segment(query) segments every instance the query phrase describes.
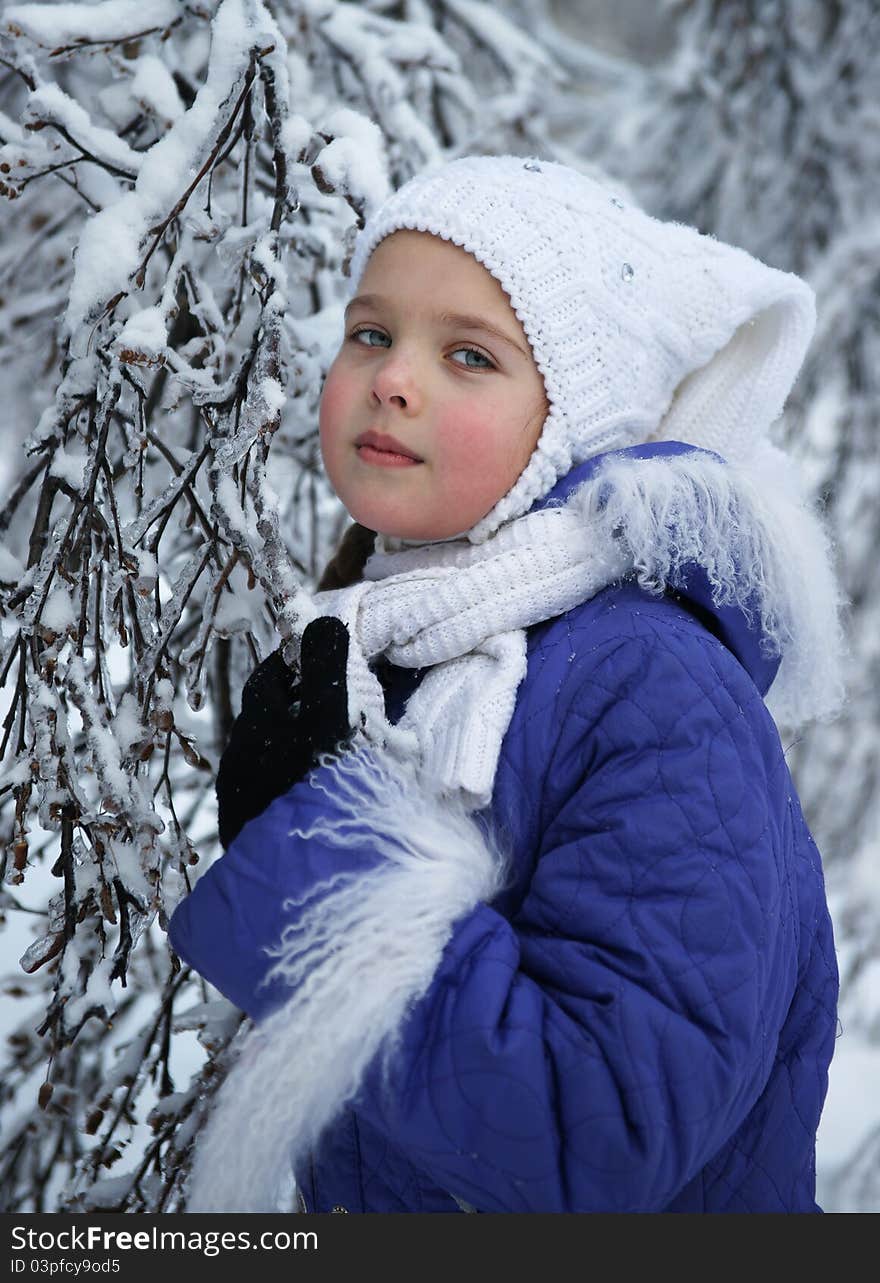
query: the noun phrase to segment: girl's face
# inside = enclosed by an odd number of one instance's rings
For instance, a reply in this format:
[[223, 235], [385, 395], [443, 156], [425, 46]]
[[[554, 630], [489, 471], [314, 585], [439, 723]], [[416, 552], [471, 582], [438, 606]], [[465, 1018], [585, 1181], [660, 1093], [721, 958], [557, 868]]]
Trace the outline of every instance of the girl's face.
[[353, 519], [372, 530], [413, 540], [441, 539], [467, 531], [513, 486], [531, 456], [549, 408], [543, 382], [520, 323], [500, 283], [467, 251], [427, 232], [399, 230], [380, 242], [370, 257], [355, 298], [348, 304], [343, 343], [329, 370], [322, 393], [319, 419], [322, 456], [332, 486]]

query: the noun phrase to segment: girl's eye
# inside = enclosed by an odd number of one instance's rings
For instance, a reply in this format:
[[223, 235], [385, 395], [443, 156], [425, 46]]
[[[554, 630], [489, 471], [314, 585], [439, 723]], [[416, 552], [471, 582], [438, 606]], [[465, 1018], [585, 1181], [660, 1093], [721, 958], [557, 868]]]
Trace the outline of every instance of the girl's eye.
[[457, 352], [463, 352], [470, 355], [478, 357], [481, 361], [487, 363], [483, 365], [474, 365], [470, 364], [466, 361], [461, 363], [454, 362], [458, 364], [464, 364], [466, 368], [475, 369], [491, 369], [495, 368], [493, 362], [483, 353], [477, 349], [465, 346], [454, 350]]
[[[388, 338], [382, 332], [371, 327], [363, 327], [363, 328], [356, 330], [351, 333], [350, 338], [355, 341], [359, 340], [361, 335], [370, 334], [379, 334], [383, 338]], [[375, 346], [371, 341], [362, 346]]]

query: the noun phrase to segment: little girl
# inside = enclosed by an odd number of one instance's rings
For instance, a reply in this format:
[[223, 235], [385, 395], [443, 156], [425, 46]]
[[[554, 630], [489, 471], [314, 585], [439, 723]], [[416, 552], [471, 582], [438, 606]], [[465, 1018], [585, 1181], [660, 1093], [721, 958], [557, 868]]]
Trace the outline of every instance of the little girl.
[[[344, 693], [342, 727], [317, 726], [297, 778], [242, 796], [245, 821], [170, 920], [173, 949], [255, 1020], [195, 1150], [188, 1211], [274, 1211], [289, 1207], [292, 1171], [300, 1210], [314, 1212], [815, 1212], [815, 1140], [836, 1032], [837, 968], [819, 854], [802, 815], [773, 716], [788, 729], [832, 714], [842, 701], [840, 605], [827, 538], [787, 457], [767, 440], [806, 353], [816, 318], [808, 284], [683, 225], [658, 222], [602, 184], [554, 161], [472, 155], [436, 166], [406, 183], [366, 222], [354, 249], [344, 338], [322, 390], [320, 441], [329, 480], [356, 524], [314, 598], [298, 675], [305, 693], [317, 625], [328, 626], [339, 672], [307, 695], [313, 711], [330, 689]], [[281, 700], [274, 744], [297, 730]]]

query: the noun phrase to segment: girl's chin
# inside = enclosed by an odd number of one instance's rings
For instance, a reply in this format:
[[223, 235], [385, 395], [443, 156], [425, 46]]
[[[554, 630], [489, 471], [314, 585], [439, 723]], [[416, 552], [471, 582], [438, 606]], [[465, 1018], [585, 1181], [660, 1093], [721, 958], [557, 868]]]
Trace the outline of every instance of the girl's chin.
[[[369, 524], [368, 528], [374, 530], [388, 538], [405, 540], [415, 542], [429, 542], [448, 537], [446, 534], [418, 527], [414, 527], [397, 523], [382, 522], [375, 524]], [[368, 523], [360, 522], [363, 526]]]
[[[386, 498], [374, 494], [366, 495], [361, 490], [356, 497], [352, 494], [339, 496], [355, 522], [386, 537], [426, 542], [452, 538], [470, 529], [482, 513], [472, 517], [465, 513], [457, 515], [448, 512], [448, 505], [436, 514], [426, 511], [426, 504], [391, 502]], [[450, 518], [458, 523], [452, 525]]]
[[450, 538], [459, 533], [463, 528], [449, 529], [445, 526], [435, 527], [390, 518], [384, 515], [364, 511], [359, 515], [349, 510], [353, 518], [359, 524], [388, 538], [406, 540], [416, 542], [429, 542]]

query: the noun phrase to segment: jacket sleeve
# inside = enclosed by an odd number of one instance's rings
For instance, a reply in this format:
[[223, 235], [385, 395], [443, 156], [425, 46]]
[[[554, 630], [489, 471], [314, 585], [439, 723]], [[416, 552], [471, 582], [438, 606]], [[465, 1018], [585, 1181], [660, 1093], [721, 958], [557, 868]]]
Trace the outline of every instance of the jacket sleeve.
[[308, 776], [273, 800], [263, 812], [245, 823], [226, 851], [203, 872], [188, 895], [178, 903], [168, 923], [168, 937], [177, 955], [255, 1021], [261, 1021], [290, 997], [290, 988], [281, 979], [270, 975], [274, 961], [272, 950], [296, 916], [291, 904], [331, 881], [341, 873], [363, 873], [378, 863], [379, 854], [364, 843], [343, 851], [317, 840], [306, 840], [293, 831], [327, 816], [327, 795], [312, 786]]
[[480, 904], [455, 929], [429, 992], [413, 1009], [388, 1087], [373, 1069], [356, 1109], [441, 1185], [485, 1212], [648, 1212], [662, 1210], [728, 1140], [758, 1099], [769, 1075], [795, 979], [797, 917], [784, 864], [787, 816], [784, 761], [776, 732], [752, 683], [721, 646], [639, 635], [610, 641], [569, 684], [577, 689], [565, 713], [552, 770], [576, 779], [549, 825], [527, 896], [513, 922]]

